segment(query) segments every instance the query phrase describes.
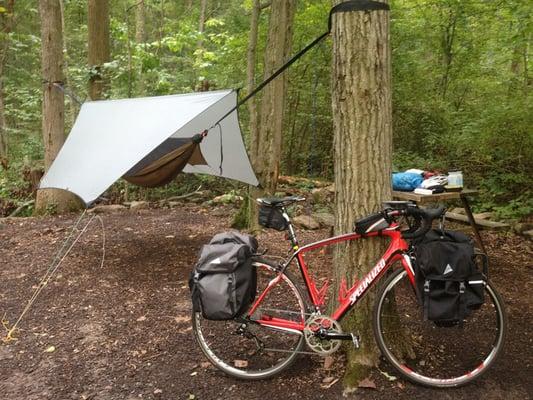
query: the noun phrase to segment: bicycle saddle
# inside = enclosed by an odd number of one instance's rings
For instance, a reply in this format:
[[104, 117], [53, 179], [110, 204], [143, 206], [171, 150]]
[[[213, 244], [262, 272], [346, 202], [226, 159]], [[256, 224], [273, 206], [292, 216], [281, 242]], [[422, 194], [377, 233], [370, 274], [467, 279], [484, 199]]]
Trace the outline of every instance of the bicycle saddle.
[[279, 197], [274, 197], [258, 198], [257, 201], [259, 204], [268, 206], [273, 207], [283, 207], [291, 204], [295, 202], [304, 201], [305, 199], [304, 197], [298, 196], [286, 196], [288, 197], [277, 198]]

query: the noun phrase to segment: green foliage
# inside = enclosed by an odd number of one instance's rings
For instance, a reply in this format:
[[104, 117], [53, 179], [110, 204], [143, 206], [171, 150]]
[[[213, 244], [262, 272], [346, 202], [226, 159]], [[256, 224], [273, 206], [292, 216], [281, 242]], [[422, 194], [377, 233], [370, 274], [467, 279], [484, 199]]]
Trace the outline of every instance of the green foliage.
[[[394, 170], [416, 167], [445, 171], [457, 168], [463, 170], [467, 186], [481, 189], [477, 209], [493, 210], [503, 218], [525, 217], [531, 214], [531, 186], [533, 166], [532, 108], [530, 98], [531, 83], [529, 49], [532, 30], [531, 5], [525, 1], [490, 2], [474, 0], [393, 0], [391, 15], [393, 94]], [[80, 0], [66, 0], [65, 15], [67, 84], [83, 100], [86, 96], [90, 74], [101, 73], [112, 82], [106, 97], [116, 98], [189, 92], [202, 89], [240, 88], [244, 87], [251, 1], [209, 1], [205, 31], [198, 32], [199, 2], [166, 2], [146, 0], [146, 41], [136, 43], [136, 2], [121, 0], [111, 2], [111, 37], [112, 59], [98, 72], [87, 65], [87, 3]], [[40, 27], [35, 1], [17, 0], [14, 31], [0, 40], [10, 39], [3, 81], [9, 139], [10, 170], [0, 172], [0, 196], [27, 198], [27, 184], [21, 175], [24, 168], [42, 163], [43, 154], [41, 134]], [[331, 42], [327, 39], [288, 69], [289, 88], [281, 173], [333, 179], [333, 137], [331, 107]], [[294, 26], [293, 54], [327, 29], [327, 16], [332, 3], [328, 0], [300, 0]], [[233, 183], [197, 176], [182, 175], [169, 187], [148, 192], [129, 186], [130, 198], [138, 196], [152, 199], [194, 191], [200, 184], [219, 193], [237, 188]], [[262, 68], [269, 14], [268, 7], [261, 12], [256, 64], [256, 84], [264, 79]], [[79, 106], [66, 98], [66, 130], [74, 121]], [[119, 182], [109, 192], [110, 197], [123, 199], [125, 184]], [[247, 136], [247, 107], [240, 108], [242, 128]]]

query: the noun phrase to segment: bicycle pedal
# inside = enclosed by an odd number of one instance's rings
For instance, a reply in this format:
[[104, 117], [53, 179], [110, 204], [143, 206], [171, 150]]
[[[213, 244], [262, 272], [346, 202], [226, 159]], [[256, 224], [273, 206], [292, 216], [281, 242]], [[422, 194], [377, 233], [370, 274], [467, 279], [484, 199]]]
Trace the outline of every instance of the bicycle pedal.
[[360, 337], [358, 335], [351, 333], [350, 336], [351, 334], [352, 341], [355, 348], [358, 349], [360, 348]]

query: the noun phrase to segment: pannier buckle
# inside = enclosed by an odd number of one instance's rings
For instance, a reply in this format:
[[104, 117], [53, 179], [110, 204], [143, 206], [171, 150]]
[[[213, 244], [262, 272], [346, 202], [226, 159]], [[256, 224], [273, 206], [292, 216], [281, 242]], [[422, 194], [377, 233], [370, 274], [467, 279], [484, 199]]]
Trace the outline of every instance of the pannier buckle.
[[424, 292], [429, 293], [430, 289], [430, 284], [429, 280], [426, 280], [424, 283]]

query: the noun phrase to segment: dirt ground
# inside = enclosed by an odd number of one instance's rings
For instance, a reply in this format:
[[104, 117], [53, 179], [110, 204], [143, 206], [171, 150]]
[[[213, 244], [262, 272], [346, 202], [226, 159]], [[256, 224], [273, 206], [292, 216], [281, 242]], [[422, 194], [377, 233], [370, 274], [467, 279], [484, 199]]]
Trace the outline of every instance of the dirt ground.
[[[95, 219], [21, 324], [16, 336], [18, 340], [0, 344], [0, 398], [13, 400], [76, 399], [112, 400], [155, 399], [339, 399], [343, 397], [341, 380], [325, 389], [325, 377], [342, 378], [342, 358], [337, 358], [333, 368], [325, 371], [320, 357], [302, 356], [290, 370], [271, 380], [249, 383], [229, 378], [209, 365], [194, 342], [190, 325], [190, 306], [187, 279], [201, 245], [217, 232], [228, 229], [232, 211], [226, 208], [208, 209], [193, 204], [173, 209], [155, 209], [102, 215], [105, 228], [105, 261], [102, 266], [102, 230], [99, 220]], [[504, 354], [495, 367], [477, 382], [460, 389], [431, 390], [398, 380], [390, 382], [377, 370], [370, 378], [376, 385], [375, 389], [361, 388], [346, 397], [350, 399], [528, 399], [533, 396], [532, 279], [533, 268], [531, 243], [517, 236], [484, 232], [483, 236], [491, 257], [491, 278], [505, 299], [509, 320], [509, 330]], [[0, 314], [6, 322], [13, 323], [36, 287], [76, 216], [14, 219], [0, 223]], [[260, 235], [260, 243], [269, 248], [271, 254], [287, 254], [282, 233], [270, 232]], [[327, 230], [301, 232], [302, 243], [328, 236]]]

